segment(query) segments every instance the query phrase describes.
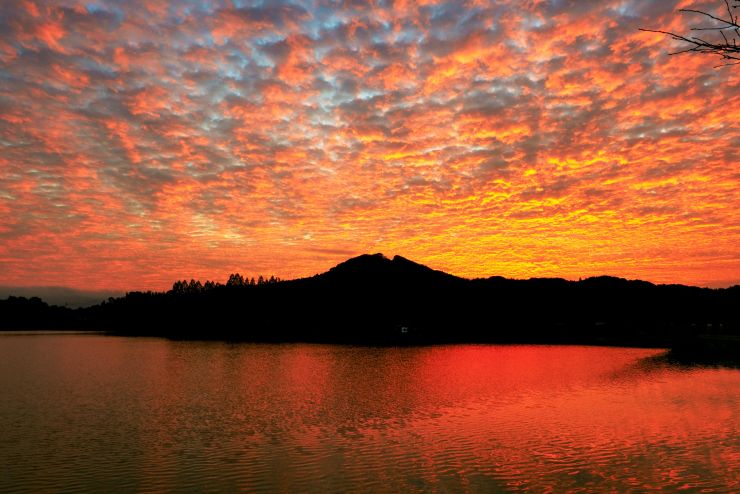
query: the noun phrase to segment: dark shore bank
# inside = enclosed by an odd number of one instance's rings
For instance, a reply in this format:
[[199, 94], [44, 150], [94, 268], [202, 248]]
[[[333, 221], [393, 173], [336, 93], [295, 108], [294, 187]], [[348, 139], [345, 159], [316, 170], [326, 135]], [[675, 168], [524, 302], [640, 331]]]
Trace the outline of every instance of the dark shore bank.
[[236, 341], [303, 341], [392, 345], [451, 343], [531, 343], [609, 345], [671, 348], [675, 358], [724, 358], [737, 360], [740, 353], [740, 285], [720, 290], [678, 285], [662, 285], [605, 276], [575, 281], [553, 278], [514, 280], [497, 277], [468, 280], [437, 271], [398, 256], [390, 260], [378, 254], [360, 256], [342, 263], [325, 273], [308, 278], [285, 281], [270, 279], [254, 282], [233, 274], [227, 284], [178, 281], [169, 292], [133, 292], [90, 307], [75, 309], [48, 305], [38, 298], [11, 297], [0, 302], [0, 329], [96, 329], [123, 335], [152, 335], [183, 339], [214, 339]]

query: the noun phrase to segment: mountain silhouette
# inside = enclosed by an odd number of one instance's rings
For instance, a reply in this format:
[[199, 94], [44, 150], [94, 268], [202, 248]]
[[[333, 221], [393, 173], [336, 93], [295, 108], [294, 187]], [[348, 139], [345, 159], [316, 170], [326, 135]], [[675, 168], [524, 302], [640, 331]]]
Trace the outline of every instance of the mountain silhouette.
[[378, 286], [386, 287], [416, 285], [422, 283], [451, 283], [465, 280], [414, 262], [398, 255], [389, 260], [382, 253], [361, 255], [343, 262], [332, 268], [327, 272], [317, 276], [320, 281], [330, 283], [340, 283], [345, 285]]
[[257, 282], [232, 274], [227, 284], [178, 281], [169, 292], [132, 292], [91, 307], [74, 310], [46, 305], [42, 300], [13, 297], [0, 302], [0, 326], [4, 329], [95, 329], [130, 335], [157, 335], [175, 338], [204, 338], [255, 341], [312, 341], [384, 344], [474, 342], [565, 343], [688, 347], [701, 335], [720, 334], [725, 342], [740, 336], [740, 285], [720, 290], [677, 285], [656, 285], [648, 282], [603, 276], [574, 281], [557, 278], [508, 279], [497, 276], [475, 279], [460, 278], [395, 255], [391, 260], [379, 253], [357, 256], [315, 276], [287, 281], [260, 278]]
[[56, 305], [74, 308], [91, 306], [102, 302], [112, 296], [121, 296], [124, 292], [106, 291], [90, 291], [73, 289], [73, 288], [49, 286], [4, 286], [0, 285], [0, 299], [4, 299], [11, 296], [32, 298], [37, 297], [51, 305]]

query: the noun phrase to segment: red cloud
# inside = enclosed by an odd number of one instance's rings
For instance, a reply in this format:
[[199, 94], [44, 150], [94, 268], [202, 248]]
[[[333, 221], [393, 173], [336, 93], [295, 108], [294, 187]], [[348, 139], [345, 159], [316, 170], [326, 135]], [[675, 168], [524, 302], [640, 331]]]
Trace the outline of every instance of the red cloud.
[[169, 6], [147, 1], [51, 4], [10, 0], [0, 5], [0, 218], [0, 284], [70, 285], [81, 288], [162, 289], [181, 277], [224, 279], [229, 272], [302, 276], [324, 270], [353, 252], [394, 252], [463, 276], [582, 276], [609, 274], [653, 281], [719, 285], [740, 282], [737, 146], [740, 127], [729, 111], [740, 103], [738, 70], [712, 68], [716, 61], [696, 56], [667, 56], [673, 45], [662, 36], [638, 31], [638, 27], [686, 31], [689, 20], [662, 3], [593, 2], [559, 7], [551, 2], [461, 2], [454, 8], [434, 2], [395, 2], [393, 6], [343, 5], [314, 9], [309, 5], [217, 9], [209, 5]]

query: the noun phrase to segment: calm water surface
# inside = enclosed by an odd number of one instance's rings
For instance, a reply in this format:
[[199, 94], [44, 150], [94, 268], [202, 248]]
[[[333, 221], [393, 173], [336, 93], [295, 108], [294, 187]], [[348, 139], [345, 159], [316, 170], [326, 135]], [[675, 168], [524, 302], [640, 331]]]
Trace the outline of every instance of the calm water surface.
[[447, 346], [416, 348], [366, 348], [341, 346], [228, 344], [71, 334], [0, 335], [0, 492], [89, 491], [474, 491], [630, 491], [691, 489], [721, 492], [740, 492], [740, 370], [673, 366], [655, 358], [659, 350], [582, 347], [515, 346]]

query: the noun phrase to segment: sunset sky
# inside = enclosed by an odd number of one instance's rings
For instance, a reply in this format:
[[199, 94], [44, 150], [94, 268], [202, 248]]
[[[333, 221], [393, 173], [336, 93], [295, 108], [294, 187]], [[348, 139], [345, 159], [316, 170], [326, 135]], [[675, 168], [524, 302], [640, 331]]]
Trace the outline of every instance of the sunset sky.
[[720, 59], [696, 55], [667, 55], [679, 46], [662, 35], [637, 31], [639, 26], [684, 32], [702, 19], [675, 11], [687, 6], [720, 12], [720, 1], [625, 0], [593, 1], [309, 1], [303, 2], [193, 1], [57, 0], [1, 0], [0, 5], [0, 285], [65, 285], [80, 289], [166, 289], [178, 278], [225, 281], [230, 272], [291, 278], [319, 273], [354, 255], [379, 252], [404, 257], [460, 276], [559, 277], [574, 279], [598, 274], [718, 287], [740, 282], [740, 67], [714, 68]]

